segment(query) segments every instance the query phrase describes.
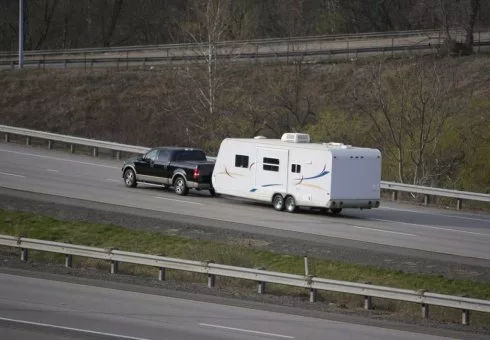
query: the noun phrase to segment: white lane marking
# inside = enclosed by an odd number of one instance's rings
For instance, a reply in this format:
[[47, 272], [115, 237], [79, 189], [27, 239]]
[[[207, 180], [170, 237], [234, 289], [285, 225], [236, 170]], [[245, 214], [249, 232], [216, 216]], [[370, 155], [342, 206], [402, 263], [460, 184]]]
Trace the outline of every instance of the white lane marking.
[[362, 227], [353, 225], [347, 225], [347, 226], [359, 229], [368, 230], [372, 231], [388, 233], [395, 234], [403, 235], [408, 236], [415, 237], [418, 235], [407, 233], [398, 232], [387, 230], [379, 229], [366, 227]]
[[59, 173], [59, 170], [51, 169], [47, 169], [48, 172]]
[[153, 198], [164, 200], [174, 201], [177, 202], [191, 204], [199, 205], [203, 205], [203, 203], [195, 202], [184, 200], [173, 199], [157, 196]]
[[120, 180], [112, 179], [106, 179], [106, 181], [117, 182], [121, 181]]
[[24, 178], [27, 176], [15, 174], [12, 173], [0, 172], [0, 174], [8, 176], [10, 176]]
[[88, 162], [79, 161], [62, 158], [55, 157], [42, 155], [33, 154], [7, 150], [1, 149], [0, 148], [0, 152], [4, 152], [9, 153], [22, 155], [34, 157], [42, 158], [61, 161], [71, 163], [89, 165], [108, 168], [115, 169], [120, 169], [120, 167], [111, 166]]
[[490, 219], [486, 219], [471, 217], [452, 215], [446, 214], [434, 213], [419, 211], [404, 209], [395, 208], [387, 207], [380, 207], [380, 209], [390, 210], [408, 212], [419, 214], [431, 215], [447, 217], [453, 218], [471, 220], [476, 221], [489, 222], [490, 224]]
[[384, 222], [395, 223], [401, 224], [410, 225], [422, 228], [438, 230], [455, 232], [469, 234], [490, 237], [490, 234], [474, 232], [461, 230], [456, 229], [439, 227], [426, 225], [412, 223], [404, 222], [393, 221], [389, 220], [377, 219], [369, 219], [372, 220]]
[[246, 333], [254, 334], [273, 337], [280, 338], [291, 339], [295, 339], [295, 337], [291, 336], [284, 335], [272, 333], [263, 332], [251, 330], [236, 328], [224, 326], [209, 324], [203, 323], [199, 323], [199, 326], [206, 327], [216, 328], [221, 329], [236, 331]]
[[127, 336], [118, 334], [108, 333], [76, 328], [61, 326], [50, 324], [20, 320], [0, 317], [0, 321], [4, 321], [17, 323], [30, 325], [56, 329], [72, 331], [81, 333], [92, 334], [102, 336], [110, 337], [118, 339], [139, 340], [150, 340], [150, 339], [138, 337]]

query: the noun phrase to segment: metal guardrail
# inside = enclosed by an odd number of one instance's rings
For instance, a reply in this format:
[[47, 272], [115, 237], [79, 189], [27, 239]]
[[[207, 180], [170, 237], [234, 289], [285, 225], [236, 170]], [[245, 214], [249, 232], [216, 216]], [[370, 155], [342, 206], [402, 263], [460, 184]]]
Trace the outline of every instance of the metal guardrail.
[[[88, 146], [92, 148], [92, 154], [94, 157], [98, 156], [99, 149], [104, 149], [116, 151], [116, 158], [121, 160], [121, 152], [136, 154], [142, 154], [151, 149], [149, 147], [128, 145], [110, 142], [45, 132], [34, 130], [3, 125], [0, 125], [0, 133], [4, 133], [4, 141], [9, 143], [11, 135], [26, 136], [26, 145], [31, 145], [31, 138], [38, 138], [48, 141], [48, 149], [51, 149], [54, 141], [70, 144], [70, 150], [73, 154], [76, 145]], [[429, 187], [393, 182], [381, 181], [381, 189], [392, 191], [392, 200], [397, 200], [397, 196], [398, 192], [404, 192], [415, 193], [424, 195], [424, 204], [429, 205], [429, 196], [437, 196], [448, 197], [457, 199], [457, 210], [462, 209], [462, 200], [471, 200], [485, 202], [490, 202], [490, 194], [479, 193]], [[215, 157], [208, 156], [208, 160], [214, 160]]]
[[[425, 51], [436, 51], [441, 45], [441, 43], [433, 43], [428, 42], [409, 45], [355, 48], [357, 47], [331, 49], [328, 48], [316, 50], [308, 48], [304, 50], [277, 51], [273, 49], [263, 52], [246, 52], [236, 51], [232, 54], [226, 53], [217, 55], [217, 59], [226, 59], [234, 61], [276, 60], [287, 59], [308, 61], [308, 58], [326, 58], [330, 60], [344, 56], [348, 59], [376, 55], [385, 55], [389, 54], [392, 56], [402, 53], [419, 53]], [[80, 67], [88, 68], [99, 67], [144, 67], [162, 64], [192, 62], [202, 62], [208, 57], [194, 51], [188, 51], [184, 53], [192, 53], [192, 55], [170, 55], [167, 50], [167, 55], [157, 56], [135, 57], [127, 55], [126, 57], [109, 57], [105, 55], [91, 56], [83, 55], [79, 57], [69, 58], [61, 56], [57, 58], [43, 56], [37, 59], [33, 58], [24, 60], [24, 65], [38, 68], [55, 67], [59, 68]], [[18, 59], [4, 60], [0, 60], [0, 66], [6, 68], [15, 68], [18, 64]], [[490, 41], [482, 41], [474, 44], [475, 47], [482, 48], [490, 47]]]
[[[219, 42], [217, 45], [221, 47], [231, 47], [251, 45], [267, 45], [281, 43], [279, 44], [301, 43], [325, 41], [370, 39], [389, 38], [412, 37], [423, 36], [425, 37], [443, 35], [442, 30], [408, 30], [404, 31], [378, 32], [373, 32], [346, 34], [337, 34], [310, 36], [301, 36], [281, 38], [269, 38], [245, 40], [225, 41]], [[175, 49], [182, 49], [206, 47], [207, 43], [176, 43], [172, 44], [146, 45], [124, 46], [85, 48], [50, 50], [31, 50], [25, 51], [25, 56], [76, 54], [93, 53], [108, 53], [144, 51]], [[0, 53], [0, 57], [17, 57], [17, 51], [4, 51]], [[450, 33], [454, 35], [461, 34], [465, 34], [465, 30], [461, 29], [453, 29]], [[480, 33], [488, 32], [490, 28], [480, 28], [480, 32], [475, 32], [476, 37]]]
[[455, 198], [459, 200], [475, 200], [483, 202], [490, 202], [490, 195], [488, 194], [471, 192], [445, 189], [415, 185], [382, 181], [380, 186], [384, 189], [390, 190], [394, 192], [402, 191], [407, 192], [412, 192], [426, 195], [427, 196], [439, 196], [446, 197]]
[[[217, 57], [222, 59], [243, 60], [294, 58], [306, 59], [324, 57], [331, 58], [345, 55], [349, 58], [375, 54], [417, 52], [438, 49], [444, 42], [444, 36], [438, 31], [403, 31], [354, 35], [320, 36], [221, 42], [217, 46]], [[106, 67], [133, 66], [142, 66], [169, 63], [199, 61], [205, 60], [207, 45], [199, 43], [155, 45], [103, 48], [94, 48], [63, 50], [29, 51], [25, 53], [25, 65], [30, 66], [35, 65], [39, 67], [89, 67], [102, 66]], [[15, 54], [11, 52], [0, 53], [0, 66], [13, 68], [19, 63]], [[474, 46], [480, 48], [490, 45], [490, 30], [475, 34], [475, 41]]]
[[159, 268], [158, 280], [165, 280], [165, 269], [172, 269], [204, 274], [208, 275], [208, 286], [213, 289], [216, 276], [221, 276], [256, 281], [258, 285], [258, 293], [265, 293], [265, 283], [273, 283], [309, 289], [311, 302], [316, 302], [317, 291], [330, 291], [364, 296], [364, 309], [372, 309], [372, 297], [382, 298], [415, 303], [422, 305], [422, 318], [428, 318], [430, 305], [462, 309], [462, 324], [469, 324], [470, 311], [490, 312], [490, 301], [457, 296], [444, 295], [422, 291], [415, 291], [368, 284], [325, 279], [309, 275], [299, 275], [268, 271], [261, 269], [255, 269], [218, 264], [211, 261], [202, 262], [168, 257], [123, 251], [115, 249], [106, 249], [19, 237], [0, 235], [0, 245], [21, 249], [21, 260], [28, 261], [28, 250], [36, 250], [57, 253], [65, 255], [65, 266], [72, 267], [72, 256], [79, 256], [111, 261], [111, 273], [117, 273], [119, 262], [150, 266]]

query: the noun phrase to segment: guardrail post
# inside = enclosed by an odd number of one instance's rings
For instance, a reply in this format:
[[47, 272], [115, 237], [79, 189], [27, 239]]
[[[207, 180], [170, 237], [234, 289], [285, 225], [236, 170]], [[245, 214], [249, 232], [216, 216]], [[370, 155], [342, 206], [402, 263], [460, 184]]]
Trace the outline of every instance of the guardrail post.
[[166, 269], [163, 267], [159, 267], [158, 280], [161, 281], [165, 281], [166, 279]]
[[[165, 281], [166, 279], [166, 268], [164, 267], [158, 267], [158, 280], [161, 281]], [[162, 254], [158, 254], [157, 256], [165, 257], [164, 256], [166, 255]]]
[[[72, 266], [73, 261], [71, 260], [73, 260], [73, 256], [69, 254], [65, 254], [65, 267], [67, 268], [71, 268]], [[71, 244], [73, 243], [71, 241], [68, 241], [64, 243]]]
[[48, 140], [48, 150], [51, 150], [53, 145], [53, 141], [52, 140]]
[[429, 305], [425, 303], [422, 303], [421, 306], [422, 318], [427, 319], [429, 318]]
[[92, 151], [93, 157], [97, 157], [98, 155], [98, 148], [96, 147], [94, 147]]
[[111, 260], [111, 274], [117, 274], [118, 270], [118, 266], [119, 262], [117, 261]]
[[31, 145], [31, 138], [32, 137], [28, 136], [26, 138], [26, 145], [29, 146]]
[[[367, 296], [364, 296], [364, 309], [369, 310], [373, 309], [372, 308], [372, 298], [373, 297], [365, 295]], [[369, 281], [364, 281], [363, 284], [369, 285], [372, 283]]]
[[116, 151], [116, 159], [119, 160], [121, 159], [121, 151]]
[[65, 254], [65, 267], [70, 268], [72, 267], [72, 255], [68, 254]]
[[67, 61], [65, 58], [63, 65], [64, 69], [68, 68], [67, 67]]
[[75, 151], [75, 145], [74, 144], [70, 144], [70, 152], [73, 154]]
[[26, 262], [28, 261], [28, 249], [24, 248], [22, 248], [21, 251], [21, 261]]
[[462, 310], [462, 324], [465, 325], [469, 325], [470, 323], [470, 311], [468, 310]]
[[425, 194], [424, 197], [424, 206], [428, 206], [428, 205], [430, 201], [429, 195]]
[[309, 299], [310, 302], [312, 303], [316, 302], [317, 296], [317, 290], [313, 288], [310, 288]]
[[306, 261], [307, 257], [305, 255], [305, 280], [308, 286], [310, 286], [309, 299], [310, 302], [312, 303], [316, 302], [317, 296], [317, 290], [311, 287], [313, 278], [314, 278], [314, 275], [310, 275], [307, 269], [308, 268], [307, 265]]
[[[258, 294], [264, 294], [265, 292], [265, 288], [266, 282], [262, 281], [257, 281], [257, 287]], [[263, 270], [266, 268], [262, 267], [260, 267], [255, 269], [259, 270]]]
[[397, 201], [398, 197], [398, 192], [396, 191], [392, 191], [392, 201]]
[[370, 296], [364, 296], [364, 309], [369, 310], [373, 309], [372, 308], [372, 297]]
[[6, 143], [10, 142], [10, 135], [9, 133], [5, 133], [4, 138], [4, 139]]
[[462, 199], [457, 199], [457, 204], [456, 208], [458, 211], [462, 209]]
[[[119, 265], [119, 262], [114, 260], [111, 260], [111, 268], [110, 270], [111, 274], [117, 274]], [[113, 250], [118, 250], [118, 248], [111, 248], [110, 250], [111, 254]]]
[[[215, 284], [216, 276], [213, 274], [208, 274], [208, 288], [214, 288]], [[205, 260], [205, 266], [207, 267], [210, 263], [214, 263], [215, 262], [211, 260], [207, 260], [206, 262]]]
[[214, 288], [215, 284], [215, 275], [213, 274], [208, 274], [208, 288]]

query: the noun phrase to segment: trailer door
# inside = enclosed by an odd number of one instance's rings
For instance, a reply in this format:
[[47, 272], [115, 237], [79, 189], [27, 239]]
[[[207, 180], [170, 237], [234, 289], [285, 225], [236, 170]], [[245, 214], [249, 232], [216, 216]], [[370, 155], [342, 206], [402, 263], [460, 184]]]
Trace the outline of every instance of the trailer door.
[[277, 192], [287, 192], [288, 174], [288, 150], [271, 149], [263, 148], [257, 148], [255, 179], [255, 189], [257, 194], [261, 196], [268, 196], [272, 191]]

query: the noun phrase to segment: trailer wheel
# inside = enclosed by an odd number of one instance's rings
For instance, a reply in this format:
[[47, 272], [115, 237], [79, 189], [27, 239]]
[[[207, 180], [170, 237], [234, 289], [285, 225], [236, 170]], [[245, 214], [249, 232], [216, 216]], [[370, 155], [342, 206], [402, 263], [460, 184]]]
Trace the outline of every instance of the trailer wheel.
[[331, 212], [334, 214], [339, 214], [342, 210], [342, 208], [331, 208]]
[[285, 207], [284, 199], [282, 195], [280, 194], [275, 194], [273, 197], [272, 201], [274, 209], [278, 211], [283, 211]]
[[293, 213], [297, 211], [297, 206], [295, 200], [293, 196], [287, 196], [285, 200], [285, 207], [288, 212]]

